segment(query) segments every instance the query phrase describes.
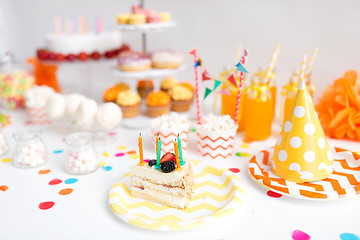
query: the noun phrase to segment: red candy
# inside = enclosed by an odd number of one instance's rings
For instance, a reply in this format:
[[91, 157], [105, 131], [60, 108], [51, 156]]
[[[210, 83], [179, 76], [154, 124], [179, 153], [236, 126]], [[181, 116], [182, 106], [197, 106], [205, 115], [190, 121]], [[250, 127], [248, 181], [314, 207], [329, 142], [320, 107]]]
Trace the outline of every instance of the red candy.
[[69, 62], [75, 61], [76, 57], [74, 54], [68, 54], [67, 56], [66, 54], [66, 58], [65, 56], [66, 60], [71, 61]]
[[84, 52], [81, 52], [80, 54], [79, 52], [78, 59], [82, 61], [86, 61], [88, 59], [88, 55]]
[[96, 60], [100, 59], [101, 56], [99, 52], [95, 52], [91, 53], [90, 57], [94, 60]]
[[43, 202], [39, 204], [39, 208], [42, 210], [46, 210], [51, 208], [56, 204], [52, 201], [47, 201], [49, 202]]
[[57, 61], [61, 62], [65, 60], [65, 56], [64, 55], [59, 53], [59, 54], [56, 55], [56, 61]]

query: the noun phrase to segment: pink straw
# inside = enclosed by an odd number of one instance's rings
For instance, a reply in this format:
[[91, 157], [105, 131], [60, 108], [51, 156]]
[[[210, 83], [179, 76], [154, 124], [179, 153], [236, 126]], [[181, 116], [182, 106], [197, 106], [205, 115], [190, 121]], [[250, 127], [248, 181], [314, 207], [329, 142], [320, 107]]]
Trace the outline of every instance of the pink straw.
[[[199, 87], [198, 70], [198, 66], [196, 66], [195, 69], [195, 78], [196, 82], [195, 83], [196, 95], [197, 113], [197, 124], [199, 125], [201, 124], [200, 109], [199, 91]], [[193, 51], [194, 60], [194, 64], [196, 64], [199, 59], [198, 58], [197, 53], [195, 48]]]
[[[244, 72], [241, 72], [240, 75], [239, 89], [238, 90], [236, 106], [234, 121], [237, 126], [238, 123], [239, 108], [240, 102], [242, 86], [244, 77]], [[246, 59], [244, 55], [241, 60], [241, 62], [244, 66], [245, 62]]]

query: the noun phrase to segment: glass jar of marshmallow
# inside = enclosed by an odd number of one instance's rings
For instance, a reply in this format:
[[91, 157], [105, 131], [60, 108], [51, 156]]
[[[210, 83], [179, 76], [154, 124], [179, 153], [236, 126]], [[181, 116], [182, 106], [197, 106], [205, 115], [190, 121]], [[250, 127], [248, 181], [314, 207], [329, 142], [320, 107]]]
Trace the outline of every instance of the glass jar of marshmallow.
[[94, 136], [91, 132], [77, 132], [69, 135], [65, 138], [65, 142], [67, 145], [67, 152], [66, 156], [65, 167], [68, 172], [72, 174], [86, 174], [94, 171], [98, 169], [99, 163], [98, 158], [95, 151], [93, 146]]
[[9, 148], [8, 142], [4, 133], [1, 129], [1, 123], [0, 125], [0, 156], [2, 156], [6, 154], [8, 152]]
[[27, 131], [19, 132], [14, 134], [13, 136], [16, 141], [15, 154], [14, 159], [14, 163], [17, 167], [24, 168], [29, 168], [38, 166], [43, 164], [47, 162], [47, 153], [45, 145], [41, 138], [41, 132], [38, 130], [29, 130]]

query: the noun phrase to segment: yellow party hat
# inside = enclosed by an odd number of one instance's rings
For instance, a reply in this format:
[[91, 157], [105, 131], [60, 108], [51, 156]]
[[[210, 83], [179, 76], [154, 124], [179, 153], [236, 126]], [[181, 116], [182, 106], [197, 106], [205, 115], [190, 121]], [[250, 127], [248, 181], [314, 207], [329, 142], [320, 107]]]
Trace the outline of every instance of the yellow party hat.
[[324, 133], [313, 105], [312, 100], [307, 89], [305, 82], [301, 81], [298, 91], [289, 114], [288, 115], [275, 147], [271, 165], [273, 172], [281, 178], [299, 183], [321, 180], [328, 177], [333, 171], [333, 158]]

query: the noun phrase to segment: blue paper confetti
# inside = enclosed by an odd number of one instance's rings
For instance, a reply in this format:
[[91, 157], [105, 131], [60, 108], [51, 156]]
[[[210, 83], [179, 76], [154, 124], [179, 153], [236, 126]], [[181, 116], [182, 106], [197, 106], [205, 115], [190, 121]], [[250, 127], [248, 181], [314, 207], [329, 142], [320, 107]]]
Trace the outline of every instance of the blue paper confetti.
[[106, 170], [104, 171], [108, 171], [112, 170], [113, 167], [109, 166], [102, 166], [102, 169]]
[[59, 154], [64, 152], [64, 150], [54, 150], [53, 153], [55, 154]]
[[360, 240], [359, 236], [355, 234], [351, 233], [344, 233], [340, 234], [340, 236], [341, 240]]
[[63, 182], [66, 184], [72, 184], [77, 182], [79, 180], [75, 178], [70, 178], [68, 179], [67, 179]]

